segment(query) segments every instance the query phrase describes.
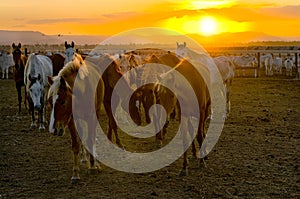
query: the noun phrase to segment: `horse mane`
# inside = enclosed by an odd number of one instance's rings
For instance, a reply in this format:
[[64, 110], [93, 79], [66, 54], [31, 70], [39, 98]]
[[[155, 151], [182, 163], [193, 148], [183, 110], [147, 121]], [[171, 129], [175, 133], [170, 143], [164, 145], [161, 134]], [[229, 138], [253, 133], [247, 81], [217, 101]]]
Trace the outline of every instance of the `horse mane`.
[[88, 70], [87, 66], [84, 62], [81, 56], [76, 56], [76, 59], [73, 60], [69, 62], [59, 71], [58, 76], [60, 76], [64, 77], [69, 74], [75, 74], [79, 73], [79, 77], [82, 79], [84, 79], [87, 75], [88, 77]]

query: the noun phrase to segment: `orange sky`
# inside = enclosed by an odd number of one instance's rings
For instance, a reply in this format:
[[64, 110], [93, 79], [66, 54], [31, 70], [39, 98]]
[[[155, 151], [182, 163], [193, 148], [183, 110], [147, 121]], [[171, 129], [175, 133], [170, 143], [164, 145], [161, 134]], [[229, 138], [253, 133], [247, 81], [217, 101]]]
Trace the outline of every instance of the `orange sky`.
[[[11, 0], [0, 2], [0, 30], [28, 30], [39, 31], [45, 34], [70, 34], [79, 35], [83, 34], [104, 35], [110, 35], [135, 28], [150, 27], [163, 27], [178, 31], [185, 34], [194, 34], [207, 35], [231, 32], [243, 32], [247, 31], [262, 32], [270, 35], [283, 37], [288, 36], [300, 36], [300, 2], [293, 0], [248, 0], [217, 0], [207, 1], [184, 0], [180, 1], [172, 0], [132, 0], [128, 1], [118, 0], [59, 0], [44, 1], [28, 0]], [[212, 26], [213, 33], [203, 30], [202, 17], [209, 17], [213, 19], [213, 25], [209, 24], [204, 26]]]

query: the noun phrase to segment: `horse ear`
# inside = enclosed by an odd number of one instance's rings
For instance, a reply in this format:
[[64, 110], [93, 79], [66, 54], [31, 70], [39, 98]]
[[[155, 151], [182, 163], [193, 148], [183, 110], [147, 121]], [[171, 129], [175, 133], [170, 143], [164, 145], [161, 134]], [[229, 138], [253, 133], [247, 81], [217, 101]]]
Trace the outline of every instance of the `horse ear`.
[[18, 46], [18, 48], [21, 48], [21, 43], [19, 43]]
[[49, 76], [47, 76], [48, 80], [48, 84], [51, 86], [53, 83], [53, 77]]
[[177, 47], [180, 45], [178, 44], [180, 43], [176, 42]]
[[184, 45], [185, 48], [186, 46], [186, 42], [185, 41], [183, 45]]
[[39, 82], [41, 79], [41, 75], [39, 73], [37, 78]]
[[60, 86], [66, 86], [66, 83], [63, 77], [61, 77], [60, 80]]
[[71, 47], [74, 48], [74, 42], [72, 40]]
[[16, 47], [15, 43], [13, 43], [12, 46], [14, 49]]
[[66, 49], [68, 45], [67, 42], [68, 41], [65, 41], [65, 47]]

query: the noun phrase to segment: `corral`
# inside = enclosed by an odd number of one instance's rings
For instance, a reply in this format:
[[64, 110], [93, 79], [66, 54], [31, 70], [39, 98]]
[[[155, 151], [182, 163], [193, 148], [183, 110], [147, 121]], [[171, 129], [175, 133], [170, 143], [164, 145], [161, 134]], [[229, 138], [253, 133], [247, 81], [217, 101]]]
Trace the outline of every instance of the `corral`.
[[[17, 110], [17, 96], [13, 79], [1, 80], [0, 85], [1, 100], [0, 105], [1, 114], [0, 153], [1, 161], [0, 166], [1, 172], [0, 198], [139, 198], [278, 198], [298, 198], [300, 194], [299, 179], [300, 173], [299, 162], [300, 94], [300, 82], [291, 78], [279, 77], [261, 77], [257, 78], [234, 78], [231, 96], [232, 110], [226, 122], [221, 137], [206, 161], [207, 167], [198, 168], [198, 164], [190, 157], [189, 176], [179, 178], [178, 174], [182, 164], [182, 158], [170, 165], [155, 172], [136, 174], [121, 172], [102, 165], [102, 171], [96, 175], [88, 175], [85, 164], [81, 166], [81, 182], [77, 185], [70, 185], [70, 179], [72, 164], [70, 139], [68, 133], [61, 137], [55, 136], [47, 132], [42, 133], [37, 130], [29, 130], [30, 117], [24, 109], [20, 117], [16, 116]], [[127, 140], [126, 136], [121, 136], [128, 148], [133, 147], [139, 148], [143, 151], [156, 149], [155, 142], [135, 144], [134, 140]], [[103, 123], [107, 122], [104, 118]]]

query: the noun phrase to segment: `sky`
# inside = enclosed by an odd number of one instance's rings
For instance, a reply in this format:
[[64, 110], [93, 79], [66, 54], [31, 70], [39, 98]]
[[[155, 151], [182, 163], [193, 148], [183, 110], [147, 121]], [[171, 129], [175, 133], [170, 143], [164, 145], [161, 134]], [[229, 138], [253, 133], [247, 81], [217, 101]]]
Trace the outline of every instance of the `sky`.
[[48, 1], [26, 0], [9, 0], [0, 2], [0, 30], [22, 30], [39, 31], [47, 35], [64, 35], [68, 34], [75, 35], [113, 35], [130, 29], [148, 27], [161, 27], [177, 31], [184, 34], [199, 34], [205, 36], [217, 35], [224, 33], [232, 33], [252, 31], [280, 37], [296, 37], [300, 36], [300, 0], [204, 0], [200, 1], [194, 0], [126, 0], [54, 0]]

